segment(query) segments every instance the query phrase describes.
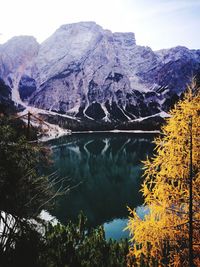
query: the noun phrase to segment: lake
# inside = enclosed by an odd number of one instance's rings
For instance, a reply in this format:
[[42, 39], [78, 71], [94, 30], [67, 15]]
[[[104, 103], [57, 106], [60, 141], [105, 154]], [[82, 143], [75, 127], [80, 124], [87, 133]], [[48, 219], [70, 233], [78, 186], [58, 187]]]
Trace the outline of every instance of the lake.
[[143, 202], [142, 196], [139, 191], [141, 187], [142, 177], [142, 165], [141, 161], [146, 159], [147, 155], [152, 155], [154, 146], [153, 141], [153, 134], [114, 133], [95, 133], [89, 134], [73, 134], [60, 139], [51, 141], [49, 144], [52, 150], [52, 158], [53, 162], [46, 172], [50, 173], [56, 171], [60, 177], [65, 177], [65, 181], [71, 188], [70, 192], [60, 197], [54, 209], [50, 213], [58, 219], [63, 224], [70, 220], [75, 222], [81, 210], [87, 216], [89, 225], [92, 226], [104, 225], [106, 238], [113, 238], [117, 240], [124, 237], [128, 237], [128, 232], [123, 230], [126, 225], [128, 216], [127, 206], [133, 208], [137, 208], [138, 213], [142, 214], [144, 210], [141, 206]]

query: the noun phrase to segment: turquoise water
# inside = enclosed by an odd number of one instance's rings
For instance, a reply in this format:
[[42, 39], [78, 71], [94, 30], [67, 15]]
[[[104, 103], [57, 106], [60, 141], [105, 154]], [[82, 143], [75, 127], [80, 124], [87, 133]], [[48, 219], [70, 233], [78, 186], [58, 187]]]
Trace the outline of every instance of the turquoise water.
[[49, 143], [52, 149], [52, 155], [53, 163], [51, 167], [48, 167], [48, 172], [57, 171], [59, 177], [65, 177], [65, 184], [69, 185], [72, 189], [65, 195], [60, 197], [56, 206], [50, 213], [57, 218], [60, 222], [65, 223], [69, 220], [76, 221], [79, 213], [82, 210], [87, 217], [89, 226], [97, 226], [103, 224], [105, 230], [106, 238], [110, 238], [119, 239], [123, 237], [128, 237], [128, 232], [123, 230], [126, 225], [128, 215], [127, 206], [134, 208], [139, 207], [140, 212], [143, 201], [140, 191], [139, 193], [142, 180], [142, 165], [141, 160], [144, 160], [148, 155], [152, 155], [154, 146], [152, 142], [154, 136], [147, 134], [133, 134], [129, 133], [105, 134], [100, 134], [94, 133], [92, 134], [73, 134], [62, 139], [54, 140]]

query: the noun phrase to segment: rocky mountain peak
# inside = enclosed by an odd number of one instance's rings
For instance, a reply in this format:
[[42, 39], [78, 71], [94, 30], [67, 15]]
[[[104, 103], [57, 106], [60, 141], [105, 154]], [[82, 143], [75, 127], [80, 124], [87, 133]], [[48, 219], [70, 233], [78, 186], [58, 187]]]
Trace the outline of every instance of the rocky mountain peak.
[[40, 45], [36, 41], [33, 37], [17, 37], [0, 47], [0, 77], [13, 88], [13, 92], [19, 92], [22, 100], [29, 101], [29, 104], [40, 108], [91, 120], [109, 121], [116, 120], [127, 121], [161, 112], [168, 109], [185, 89], [192, 76], [200, 72], [200, 55], [199, 50], [192, 50], [179, 46], [174, 48], [157, 51], [153, 51], [148, 47], [136, 45], [135, 34], [130, 32], [122, 33], [105, 30], [94, 22], [81, 22], [61, 26], [58, 30]]
[[16, 85], [18, 88], [18, 83], [26, 68], [31, 65], [31, 63], [37, 56], [39, 49], [39, 45], [35, 38], [31, 36], [17, 36], [9, 40], [4, 44], [0, 47], [0, 78], [4, 80], [8, 86], [9, 85], [13, 89]]
[[[103, 29], [94, 22], [79, 22], [81, 23], [76, 23], [64, 25], [59, 28], [56, 32], [45, 41], [41, 44], [39, 52], [37, 59], [37, 66], [40, 72], [40, 82], [42, 83], [53, 75], [57, 74], [61, 71], [68, 65], [74, 62], [78, 62], [84, 58], [96, 45], [102, 37]], [[56, 63], [59, 61], [59, 64]]]
[[2, 59], [2, 60], [7, 62], [7, 61], [9, 57], [11, 61], [15, 61], [15, 65], [20, 65], [24, 59], [29, 60], [34, 57], [36, 57], [39, 49], [39, 45], [35, 38], [31, 36], [16, 36], [18, 37], [13, 37], [0, 47], [0, 55]]
[[95, 23], [97, 22], [91, 21], [83, 21], [81, 22], [73, 23], [69, 24], [65, 24], [61, 26], [60, 27], [57, 31], [62, 30], [69, 30], [69, 28], [78, 29], [83, 28], [87, 28], [91, 30], [94, 29], [101, 29], [103, 28], [99, 25]]

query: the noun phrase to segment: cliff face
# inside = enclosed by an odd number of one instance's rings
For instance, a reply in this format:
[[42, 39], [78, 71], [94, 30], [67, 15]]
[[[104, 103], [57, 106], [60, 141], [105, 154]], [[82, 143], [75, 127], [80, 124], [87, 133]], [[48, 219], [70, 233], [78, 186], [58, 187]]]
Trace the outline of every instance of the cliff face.
[[33, 74], [32, 65], [37, 56], [39, 49], [39, 45], [34, 37], [28, 36], [21, 36], [19, 37], [14, 37], [4, 44], [0, 46], [0, 77], [12, 90], [12, 98], [15, 102], [19, 102], [19, 94], [18, 90], [20, 86], [20, 81], [23, 76], [25, 72], [31, 75]]
[[0, 81], [0, 114], [9, 114], [17, 111], [17, 107], [14, 104], [14, 103], [11, 98], [11, 91], [10, 87], [6, 85], [4, 81], [1, 78]]
[[62, 26], [40, 46], [33, 37], [22, 37], [14, 38], [0, 47], [0, 76], [13, 90], [13, 99], [17, 100], [18, 89], [22, 100], [27, 100], [29, 104], [40, 108], [68, 114], [78, 117], [86, 117], [91, 119], [107, 121], [128, 121], [140, 117], [148, 116], [167, 109], [185, 89], [192, 76], [200, 72], [200, 50], [190, 50], [184, 47], [178, 47], [154, 52], [150, 48], [136, 45], [134, 33], [113, 33], [102, 28], [93, 22], [83, 22]]

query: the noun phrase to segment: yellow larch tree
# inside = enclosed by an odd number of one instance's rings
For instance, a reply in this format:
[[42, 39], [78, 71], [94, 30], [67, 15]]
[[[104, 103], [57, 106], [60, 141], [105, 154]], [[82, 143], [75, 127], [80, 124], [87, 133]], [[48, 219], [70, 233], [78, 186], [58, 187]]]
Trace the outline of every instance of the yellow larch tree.
[[[145, 178], [143, 183], [142, 190], [145, 202], [144, 205], [148, 208], [148, 212], [142, 220], [136, 212], [137, 211], [129, 209], [130, 215], [127, 228], [129, 229], [131, 237], [131, 245], [128, 257], [128, 266], [170, 266], [177, 267], [190, 266], [189, 259], [189, 230], [191, 222], [193, 231], [192, 238], [192, 249], [194, 266], [200, 266], [200, 167], [200, 132], [199, 128], [200, 122], [200, 87], [199, 89], [194, 82], [188, 88], [187, 92], [184, 97], [174, 108], [170, 113], [171, 117], [167, 120], [166, 124], [162, 129], [163, 135], [155, 139], [156, 148], [156, 152], [152, 159], [147, 159], [144, 163], [144, 174]], [[189, 210], [190, 194], [192, 198], [192, 221], [190, 221]], [[192, 196], [189, 186], [192, 177]]]

